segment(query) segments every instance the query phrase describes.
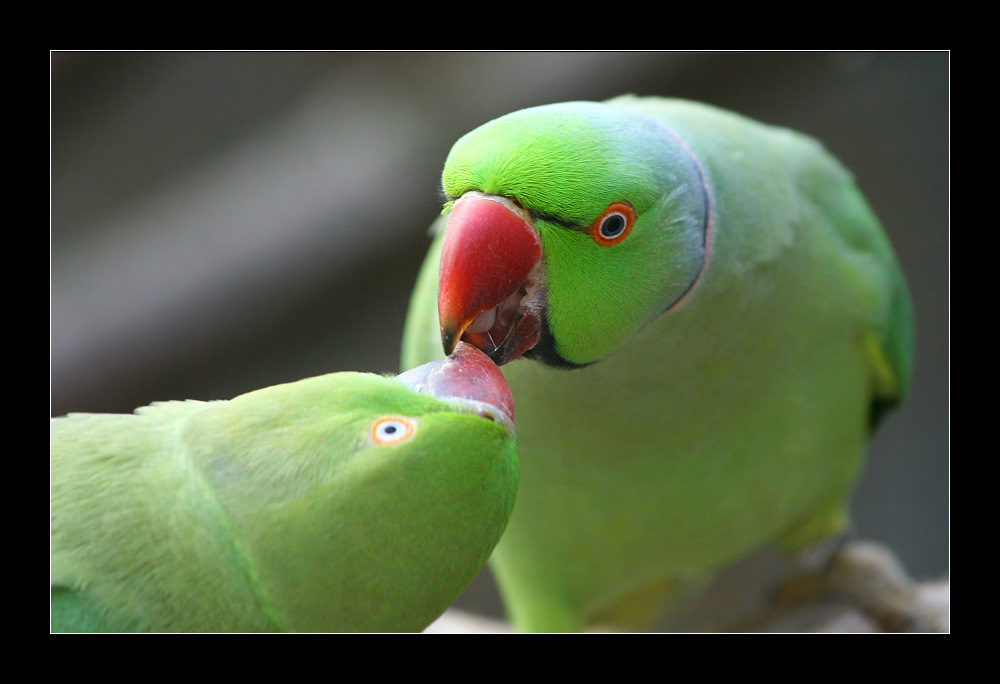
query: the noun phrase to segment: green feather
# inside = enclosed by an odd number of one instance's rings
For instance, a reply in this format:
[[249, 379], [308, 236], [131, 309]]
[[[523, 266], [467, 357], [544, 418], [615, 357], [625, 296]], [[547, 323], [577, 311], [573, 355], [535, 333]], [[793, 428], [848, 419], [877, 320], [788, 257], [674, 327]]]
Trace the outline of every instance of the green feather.
[[[847, 499], [861, 467], [873, 419], [901, 400], [909, 385], [912, 353], [912, 317], [905, 281], [879, 223], [846, 170], [812, 138], [694, 102], [623, 96], [607, 103], [563, 103], [512, 113], [471, 132], [456, 143], [443, 172], [444, 191], [453, 198], [468, 190], [505, 195], [530, 211], [543, 246], [546, 330], [539, 348], [503, 367], [518, 405], [518, 440], [523, 472], [516, 510], [492, 563], [512, 619], [523, 630], [566, 630], [634, 613], [639, 604], [647, 615], [689, 587], [701, 587], [717, 570], [766, 545], [793, 551], [844, 529]], [[439, 236], [418, 279], [404, 337], [403, 367], [441, 356], [435, 301]], [[637, 210], [634, 228], [625, 240], [611, 247], [596, 244], [584, 230], [610, 202], [627, 201]]]
[[[438, 617], [485, 562], [508, 520], [517, 483], [517, 458], [509, 426], [488, 419], [473, 404], [421, 394], [397, 379], [359, 373], [336, 373], [259, 390], [226, 401], [157, 403], [127, 415], [75, 414], [51, 420], [51, 543], [52, 629], [56, 631], [418, 631]], [[398, 429], [399, 441], [372, 432], [376, 423]]]

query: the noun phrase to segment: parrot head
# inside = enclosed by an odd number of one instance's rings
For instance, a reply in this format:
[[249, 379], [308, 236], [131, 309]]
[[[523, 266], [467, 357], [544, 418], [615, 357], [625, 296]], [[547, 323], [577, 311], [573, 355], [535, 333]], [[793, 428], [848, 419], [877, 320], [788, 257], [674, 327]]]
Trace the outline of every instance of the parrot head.
[[446, 161], [442, 181], [448, 212], [439, 268], [438, 311], [445, 354], [451, 353], [460, 339], [480, 349], [500, 366], [523, 355], [558, 368], [586, 366], [614, 351], [627, 338], [677, 302], [693, 287], [706, 263], [709, 209], [703, 174], [691, 154], [665, 126], [638, 111], [616, 104], [572, 102], [526, 109], [498, 118], [466, 134], [454, 145]]
[[[214, 491], [241, 543], [255, 559], [255, 574], [286, 628], [295, 631], [419, 631], [441, 614], [485, 563], [507, 524], [517, 490], [519, 467], [513, 432], [513, 401], [500, 368], [477, 349], [463, 343], [448, 357], [391, 377], [368, 373], [336, 373], [244, 395], [218, 407], [233, 416], [229, 435], [221, 435], [217, 420], [199, 423], [195, 437], [203, 456], [198, 459], [214, 486]], [[225, 449], [236, 439], [240, 449]]]

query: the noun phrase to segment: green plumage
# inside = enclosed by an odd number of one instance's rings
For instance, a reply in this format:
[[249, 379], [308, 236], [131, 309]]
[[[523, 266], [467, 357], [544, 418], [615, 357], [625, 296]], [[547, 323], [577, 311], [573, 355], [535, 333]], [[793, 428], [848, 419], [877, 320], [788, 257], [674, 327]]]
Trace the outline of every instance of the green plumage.
[[160, 403], [138, 409], [133, 415], [74, 414], [51, 421], [51, 545], [52, 627], [54, 631], [420, 631], [441, 613], [485, 562], [507, 521], [516, 491], [518, 468], [512, 434], [502, 421], [487, 420], [475, 402], [441, 399], [417, 391], [395, 378], [359, 373], [336, 373], [259, 390], [228, 401]]
[[[701, 586], [719, 569], [768, 544], [793, 551], [844, 529], [846, 503], [861, 466], [866, 445], [877, 418], [904, 395], [910, 381], [912, 322], [905, 282], [881, 227], [846, 170], [815, 141], [805, 136], [687, 101], [624, 97], [605, 104], [568, 103], [523, 110], [484, 125], [456, 143], [443, 171], [443, 187], [452, 200], [470, 190], [507, 197], [529, 213], [542, 245], [544, 329], [536, 348], [503, 368], [518, 406], [518, 441], [522, 471], [517, 507], [491, 562], [513, 622], [525, 630], [575, 630], [600, 621], [634, 628], [686, 588]], [[404, 368], [442, 355], [436, 309], [438, 237], [419, 276], [404, 337]], [[637, 214], [630, 235], [613, 246], [598, 244], [585, 229], [613, 202], [628, 202]]]

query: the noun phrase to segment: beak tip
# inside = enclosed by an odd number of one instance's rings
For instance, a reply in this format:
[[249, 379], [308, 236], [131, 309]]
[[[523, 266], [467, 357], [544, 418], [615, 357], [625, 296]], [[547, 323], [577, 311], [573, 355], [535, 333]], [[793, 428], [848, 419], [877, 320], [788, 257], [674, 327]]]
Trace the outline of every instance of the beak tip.
[[461, 332], [457, 326], [449, 325], [441, 325], [441, 338], [443, 350], [446, 356], [450, 356], [455, 350], [461, 338]]

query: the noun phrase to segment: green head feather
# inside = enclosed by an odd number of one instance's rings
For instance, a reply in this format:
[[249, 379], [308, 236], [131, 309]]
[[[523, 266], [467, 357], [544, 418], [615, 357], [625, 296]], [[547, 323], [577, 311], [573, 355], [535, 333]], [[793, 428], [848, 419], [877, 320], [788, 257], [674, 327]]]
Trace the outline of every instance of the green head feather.
[[[533, 218], [545, 255], [545, 286], [549, 305], [546, 323], [558, 356], [573, 364], [586, 364], [603, 357], [684, 295], [700, 274], [705, 259], [709, 208], [700, 170], [690, 154], [669, 129], [654, 119], [629, 108], [597, 103], [571, 102], [522, 110], [496, 119], [465, 135], [452, 147], [443, 172], [443, 190], [452, 199], [470, 190], [505, 196], [523, 206]], [[610, 205], [621, 202], [630, 205], [636, 217], [629, 236], [612, 246], [597, 243], [587, 231]], [[653, 275], [649, 264], [664, 264]]]

